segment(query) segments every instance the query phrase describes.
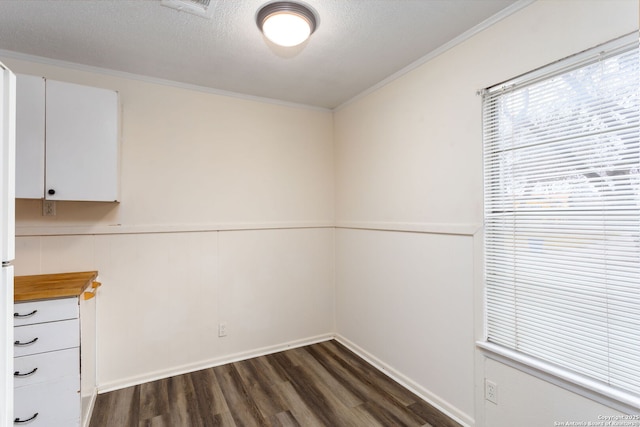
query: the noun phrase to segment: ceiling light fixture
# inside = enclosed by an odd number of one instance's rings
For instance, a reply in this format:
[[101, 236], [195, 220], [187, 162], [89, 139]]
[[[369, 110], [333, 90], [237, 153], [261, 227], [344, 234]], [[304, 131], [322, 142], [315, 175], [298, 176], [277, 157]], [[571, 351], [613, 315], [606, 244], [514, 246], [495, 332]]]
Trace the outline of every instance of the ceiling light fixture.
[[317, 24], [316, 16], [309, 8], [298, 3], [287, 1], [282, 1], [264, 5], [258, 12], [256, 20], [258, 26], [262, 32], [270, 41], [281, 46], [290, 47], [298, 45], [308, 39], [311, 34], [315, 31]]

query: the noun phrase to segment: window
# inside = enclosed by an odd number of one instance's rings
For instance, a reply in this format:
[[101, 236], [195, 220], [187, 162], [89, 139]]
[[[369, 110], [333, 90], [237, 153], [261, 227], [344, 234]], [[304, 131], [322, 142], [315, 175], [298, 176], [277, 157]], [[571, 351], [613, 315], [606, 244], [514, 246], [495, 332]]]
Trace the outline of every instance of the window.
[[526, 358], [567, 373], [602, 394], [619, 399], [620, 395], [628, 397], [625, 403], [638, 407], [640, 400], [640, 55], [638, 48], [638, 34], [634, 34], [488, 89], [483, 92], [485, 276], [487, 344], [494, 349], [505, 349], [509, 354]]

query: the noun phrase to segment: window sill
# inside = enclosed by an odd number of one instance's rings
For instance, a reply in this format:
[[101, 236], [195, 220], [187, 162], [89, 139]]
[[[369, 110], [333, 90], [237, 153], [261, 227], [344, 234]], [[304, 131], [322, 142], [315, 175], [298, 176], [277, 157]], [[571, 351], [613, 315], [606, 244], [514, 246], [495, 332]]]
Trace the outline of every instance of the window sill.
[[557, 366], [489, 342], [477, 341], [476, 346], [481, 349], [485, 356], [570, 391], [622, 412], [637, 414], [640, 407], [640, 397], [620, 390]]

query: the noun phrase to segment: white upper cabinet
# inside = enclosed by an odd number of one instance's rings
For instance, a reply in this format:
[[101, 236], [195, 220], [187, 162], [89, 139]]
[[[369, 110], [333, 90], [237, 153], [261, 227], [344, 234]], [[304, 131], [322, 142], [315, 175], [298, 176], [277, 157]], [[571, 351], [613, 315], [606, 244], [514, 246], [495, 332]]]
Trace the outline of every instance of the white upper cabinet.
[[118, 96], [116, 91], [50, 80], [32, 76], [17, 75], [17, 129], [16, 198], [44, 198], [50, 200], [91, 201], [118, 201], [119, 152], [118, 147]]
[[15, 171], [16, 175], [15, 192], [17, 198], [39, 199], [44, 197], [45, 168], [45, 81], [42, 77], [26, 75], [17, 75], [16, 84], [16, 158]]
[[45, 199], [57, 200], [117, 201], [118, 197], [118, 123], [117, 92], [108, 90], [55, 81], [46, 80], [46, 156]]

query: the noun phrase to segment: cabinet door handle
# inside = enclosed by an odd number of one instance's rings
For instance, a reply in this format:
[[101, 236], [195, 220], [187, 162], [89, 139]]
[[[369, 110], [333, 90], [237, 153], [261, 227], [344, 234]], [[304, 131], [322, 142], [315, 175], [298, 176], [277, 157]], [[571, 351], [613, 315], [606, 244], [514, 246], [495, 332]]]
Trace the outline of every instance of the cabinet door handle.
[[24, 318], [32, 316], [37, 313], [38, 310], [37, 309], [27, 314], [20, 314], [16, 312], [15, 314], [14, 312], [14, 318]]
[[20, 418], [15, 418], [14, 423], [17, 424], [26, 423], [35, 419], [38, 415], [38, 413], [35, 413], [33, 416], [28, 419], [24, 420], [20, 420]]
[[38, 369], [37, 367], [35, 368], [29, 372], [23, 374], [18, 371], [15, 371], [14, 373], [14, 377], [25, 377], [34, 374]]
[[14, 342], [14, 345], [19, 346], [26, 346], [35, 343], [38, 339], [38, 337], [37, 337], [32, 340], [28, 342], [23, 343], [19, 341], [18, 340]]
[[53, 189], [49, 189], [48, 192], [49, 195], [53, 195], [55, 194], [55, 190]]

